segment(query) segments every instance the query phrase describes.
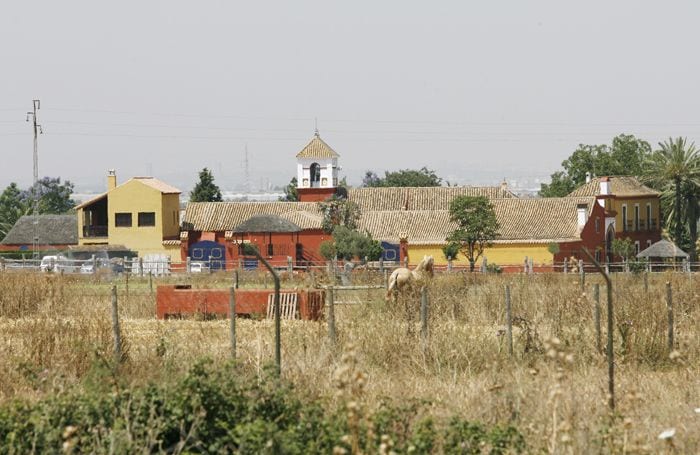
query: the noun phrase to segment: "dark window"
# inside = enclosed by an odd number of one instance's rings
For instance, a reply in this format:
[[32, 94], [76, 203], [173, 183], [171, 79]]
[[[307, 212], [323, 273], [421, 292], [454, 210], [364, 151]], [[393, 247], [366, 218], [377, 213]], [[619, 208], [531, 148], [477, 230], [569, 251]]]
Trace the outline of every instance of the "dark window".
[[118, 227], [131, 227], [132, 225], [132, 214], [130, 213], [115, 213], [115, 226]]
[[139, 212], [138, 215], [138, 225], [139, 227], [150, 226], [155, 226], [155, 213], [153, 212]]

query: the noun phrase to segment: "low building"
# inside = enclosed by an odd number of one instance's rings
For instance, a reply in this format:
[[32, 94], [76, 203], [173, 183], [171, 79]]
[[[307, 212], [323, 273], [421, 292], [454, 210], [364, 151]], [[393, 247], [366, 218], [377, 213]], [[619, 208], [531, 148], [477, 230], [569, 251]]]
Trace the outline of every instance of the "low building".
[[286, 264], [288, 256], [297, 264], [322, 261], [319, 251], [320, 244], [332, 237], [321, 229], [322, 218], [316, 202], [203, 202], [187, 204], [185, 212], [180, 243], [182, 261], [188, 257], [192, 260], [210, 262], [214, 268], [226, 268], [226, 264], [237, 264], [243, 258], [243, 243], [253, 243], [268, 260], [276, 264]]
[[78, 242], [81, 245], [108, 245], [112, 244], [123, 245], [130, 249], [138, 252], [139, 256], [154, 255], [166, 255], [178, 260], [180, 256], [179, 236], [180, 232], [179, 190], [153, 177], [135, 177], [118, 186], [115, 171], [110, 171], [107, 180], [108, 191], [76, 206]]
[[18, 220], [0, 243], [0, 251], [25, 251], [30, 252], [34, 251], [63, 250], [70, 246], [78, 244], [78, 234], [76, 215], [24, 215]]
[[[551, 269], [554, 262], [562, 262], [566, 258], [586, 258], [581, 248], [585, 247], [600, 260], [605, 243], [605, 232], [603, 228], [605, 211], [595, 198], [565, 198], [526, 199], [512, 198], [491, 199], [499, 225], [498, 238], [483, 252], [489, 263], [510, 266], [518, 266], [528, 259], [539, 269]], [[368, 231], [377, 239], [388, 242], [400, 240], [402, 245], [401, 259], [408, 258], [409, 263], [415, 265], [426, 255], [432, 255], [436, 265], [447, 265], [447, 259], [442, 250], [447, 243], [446, 238], [457, 226], [450, 221], [448, 209], [434, 210], [398, 210], [365, 212], [360, 221], [360, 228]], [[453, 263], [460, 266], [468, 266], [467, 258], [460, 254]], [[550, 245], [556, 245], [557, 254], [552, 254]]]

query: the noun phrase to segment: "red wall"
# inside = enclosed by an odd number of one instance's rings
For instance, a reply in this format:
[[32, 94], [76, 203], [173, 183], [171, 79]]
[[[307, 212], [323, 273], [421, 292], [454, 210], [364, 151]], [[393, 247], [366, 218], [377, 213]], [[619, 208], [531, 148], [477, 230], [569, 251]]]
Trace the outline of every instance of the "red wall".
[[297, 191], [299, 198], [299, 202], [321, 202], [336, 194], [336, 188], [298, 188]]
[[[188, 285], [180, 288], [172, 285], [157, 286], [156, 301], [156, 315], [158, 319], [164, 319], [170, 317], [190, 316], [196, 313], [229, 317], [229, 307], [230, 291], [226, 289], [191, 289]], [[275, 291], [267, 289], [240, 289], [235, 291], [236, 315], [257, 316], [265, 316], [269, 297]], [[297, 293], [297, 303], [301, 319], [308, 320], [319, 320], [323, 315], [323, 309], [325, 298], [325, 290], [303, 290], [282, 289], [281, 293]]]
[[[190, 245], [203, 240], [212, 240], [226, 247], [226, 260], [228, 264], [234, 264], [234, 268], [242, 256], [239, 253], [239, 246], [241, 242], [255, 244], [262, 255], [275, 266], [286, 265], [288, 256], [292, 257], [293, 264], [302, 259], [297, 257], [296, 246], [297, 242], [302, 245], [307, 259], [314, 263], [323, 261], [319, 252], [320, 245], [323, 241], [332, 239], [332, 236], [319, 229], [312, 229], [294, 233], [256, 233], [236, 234], [233, 239], [226, 241], [224, 232], [207, 232], [189, 231], [187, 242], [183, 242], [181, 248], [181, 260], [186, 260]], [[273, 243], [273, 256], [268, 255], [268, 243]]]
[[[563, 262], [565, 258], [570, 258], [583, 259], [585, 263], [590, 261], [582, 250], [582, 247], [586, 247], [595, 258], [596, 247], [601, 249], [600, 257], [601, 263], [605, 261], [605, 210], [596, 202], [587, 222], [581, 233], [581, 241], [561, 243], [559, 244], [560, 252], [554, 258], [554, 262]], [[599, 233], [595, 229], [595, 221], [597, 217], [599, 220]]]

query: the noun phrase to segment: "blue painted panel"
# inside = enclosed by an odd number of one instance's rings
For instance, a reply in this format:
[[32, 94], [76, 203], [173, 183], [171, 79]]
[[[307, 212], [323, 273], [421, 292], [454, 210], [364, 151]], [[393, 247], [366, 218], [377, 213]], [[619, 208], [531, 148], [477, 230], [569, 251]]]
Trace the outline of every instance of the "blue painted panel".
[[211, 241], [201, 241], [191, 245], [189, 248], [188, 254], [192, 261], [200, 261], [204, 263], [208, 266], [210, 264], [212, 270], [225, 270], [226, 266], [225, 262], [226, 258], [225, 253], [225, 247], [217, 242]]
[[244, 258], [243, 261], [243, 268], [246, 270], [254, 270], [258, 268], [259, 266], [258, 262], [259, 262], [257, 258]]
[[388, 261], [400, 261], [400, 244], [393, 244], [386, 242], [382, 241], [381, 246], [383, 250], [382, 256], [383, 260]]

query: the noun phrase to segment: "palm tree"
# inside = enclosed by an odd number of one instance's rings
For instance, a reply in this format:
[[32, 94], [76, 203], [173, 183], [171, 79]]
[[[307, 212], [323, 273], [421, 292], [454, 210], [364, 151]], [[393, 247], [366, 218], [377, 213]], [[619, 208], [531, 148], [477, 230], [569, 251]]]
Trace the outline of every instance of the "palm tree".
[[[678, 245], [681, 241], [683, 229], [684, 198], [686, 203], [686, 217], [697, 217], [695, 207], [690, 208], [688, 204], [697, 204], [696, 192], [700, 187], [700, 157], [694, 143], [688, 143], [686, 138], [677, 137], [659, 144], [660, 149], [653, 152], [650, 157], [645, 168], [644, 180], [657, 188], [666, 188], [669, 192], [672, 191], [674, 200], [672, 208], [674, 220], [673, 226], [674, 240]], [[695, 260], [695, 239], [691, 239], [691, 260]], [[691, 234], [697, 235], [696, 220], [689, 220], [689, 225], [693, 227]]]

